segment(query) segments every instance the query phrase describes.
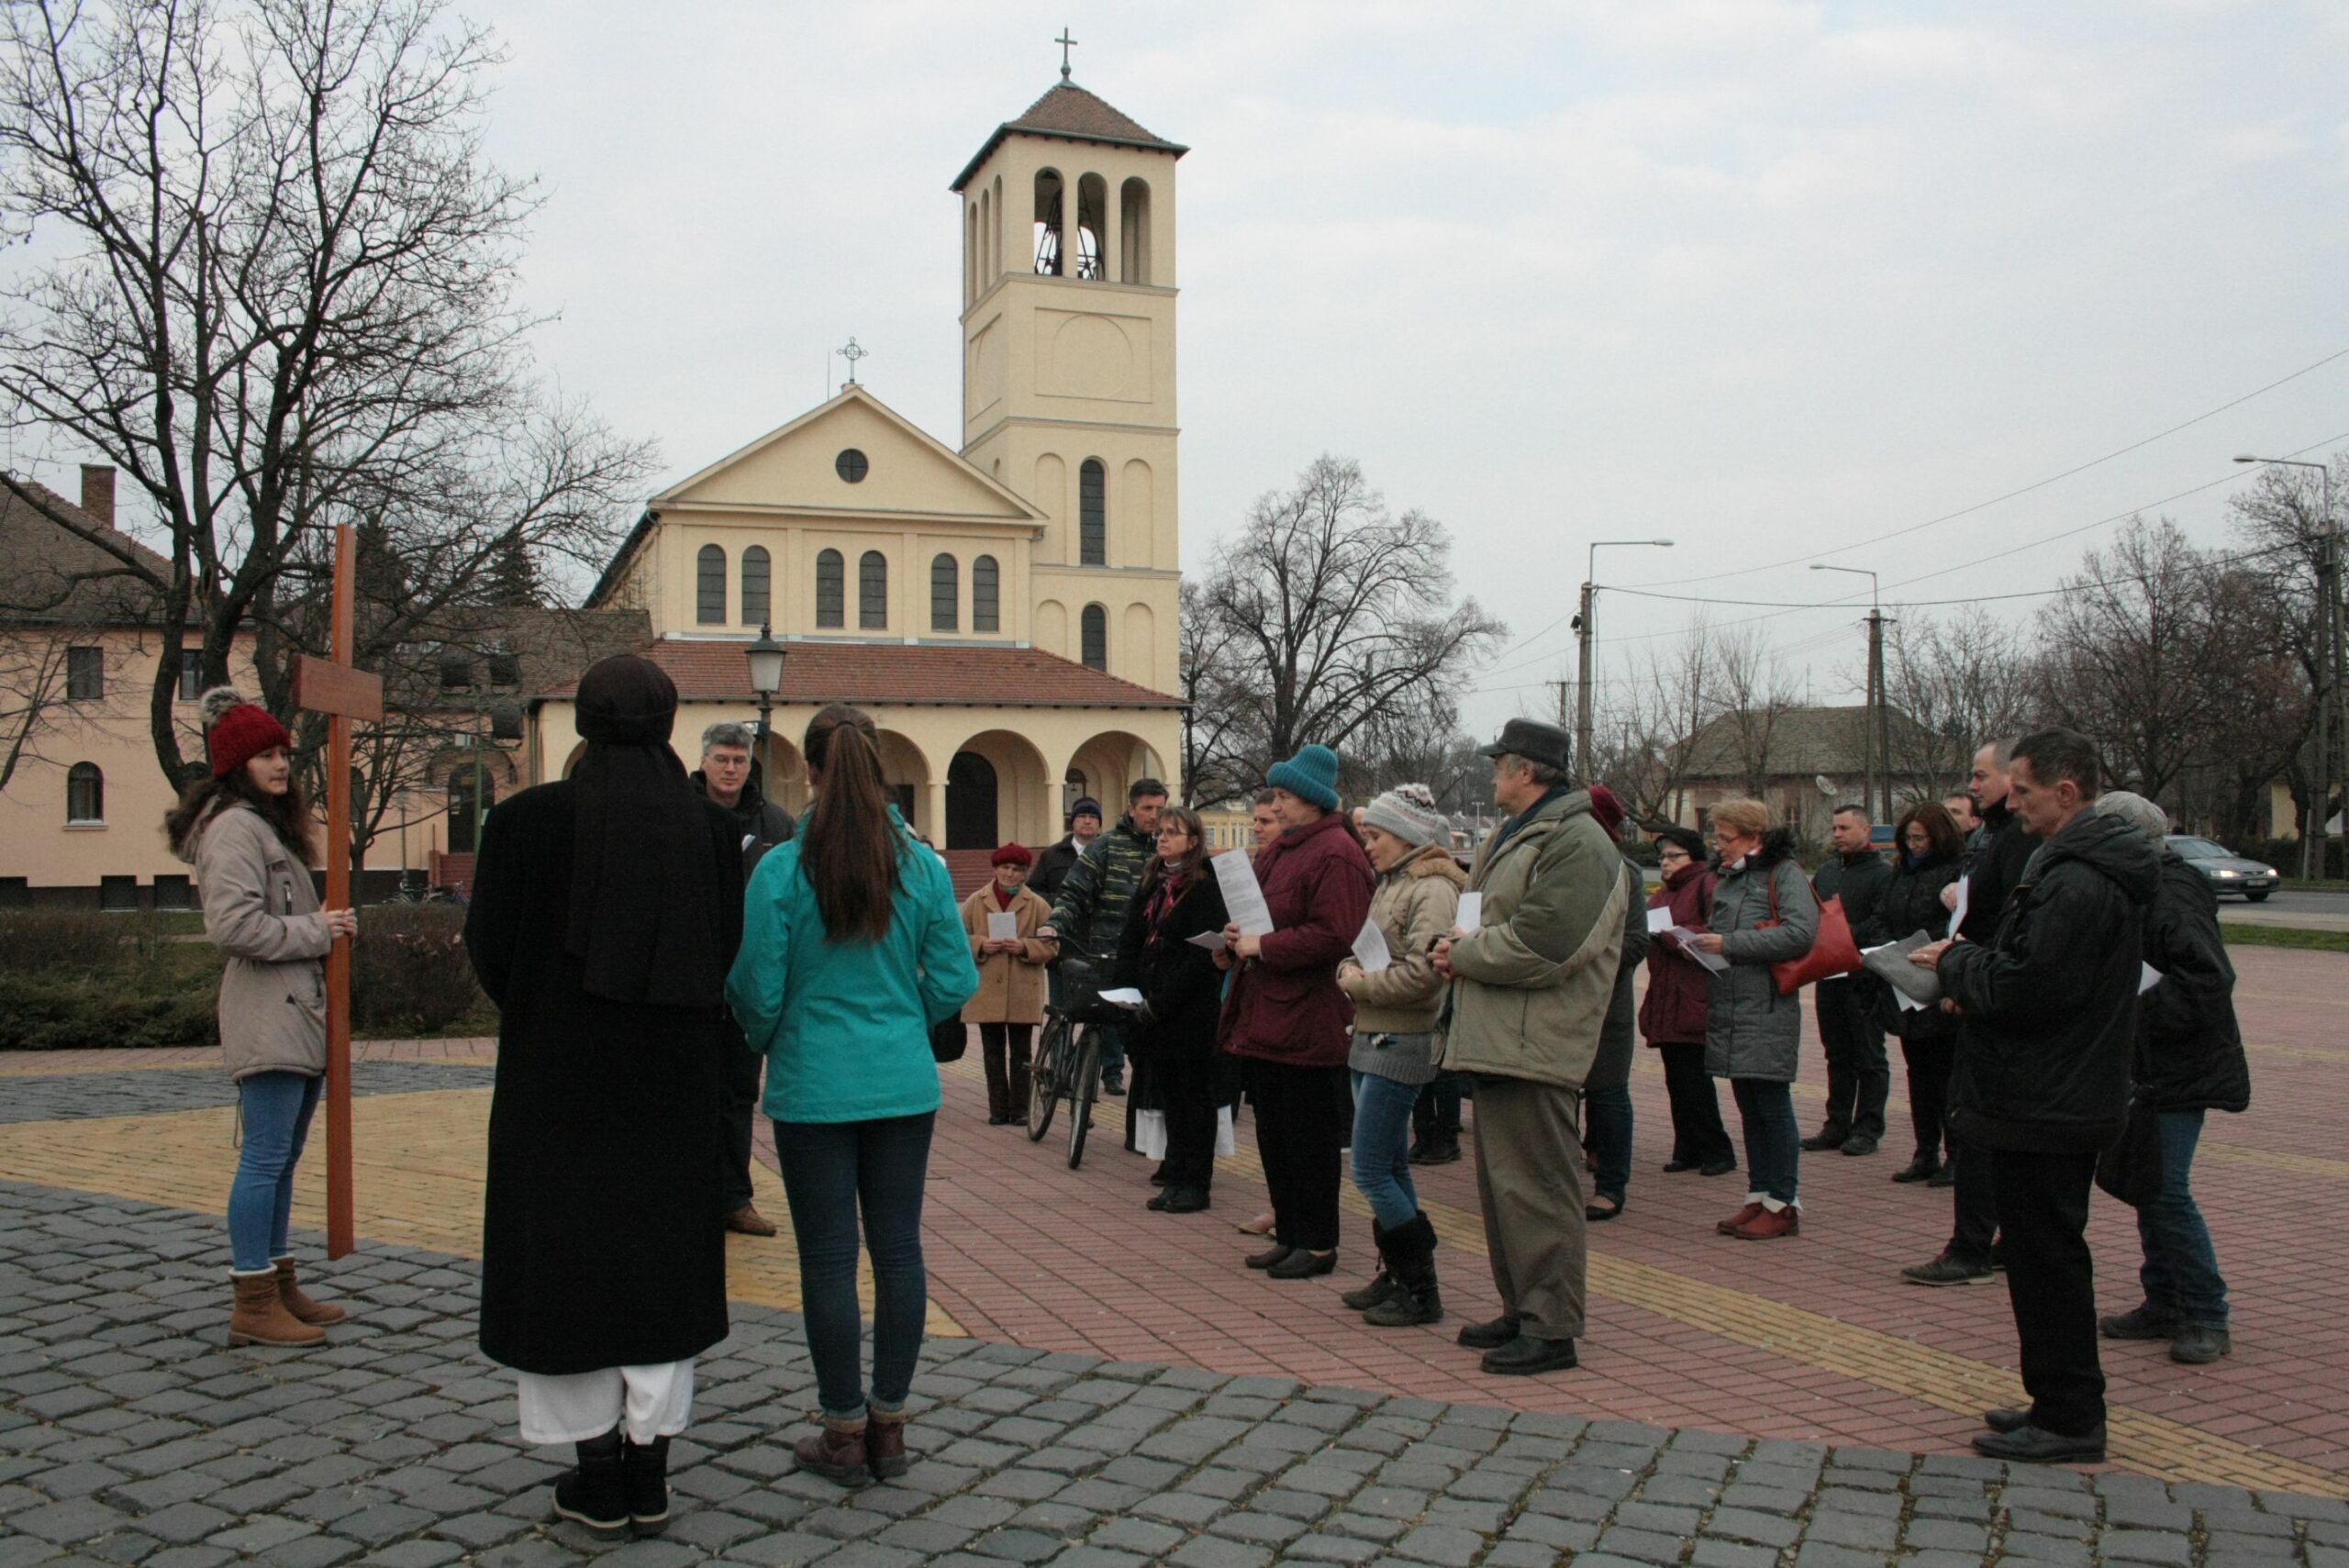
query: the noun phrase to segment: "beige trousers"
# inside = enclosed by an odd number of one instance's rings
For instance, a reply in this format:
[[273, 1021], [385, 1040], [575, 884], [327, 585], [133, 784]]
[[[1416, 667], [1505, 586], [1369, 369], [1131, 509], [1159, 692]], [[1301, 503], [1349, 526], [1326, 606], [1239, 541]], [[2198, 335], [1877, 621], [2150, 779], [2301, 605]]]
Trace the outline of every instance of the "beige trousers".
[[1505, 1314], [1520, 1318], [1522, 1333], [1550, 1340], [1582, 1338], [1586, 1329], [1586, 1244], [1582, 1151], [1578, 1128], [1580, 1090], [1479, 1073], [1475, 1080], [1473, 1125], [1479, 1195], [1493, 1275]]

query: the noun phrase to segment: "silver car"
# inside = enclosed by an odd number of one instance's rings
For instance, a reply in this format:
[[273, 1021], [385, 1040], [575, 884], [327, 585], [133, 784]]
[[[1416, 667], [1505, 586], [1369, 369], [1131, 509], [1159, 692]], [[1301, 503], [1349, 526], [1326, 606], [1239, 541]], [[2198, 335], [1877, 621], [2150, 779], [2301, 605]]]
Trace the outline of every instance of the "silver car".
[[2166, 845], [2208, 879], [2214, 892], [2221, 895], [2239, 894], [2251, 902], [2264, 902], [2281, 883], [2277, 871], [2263, 862], [2238, 856], [2216, 841], [2197, 836], [2175, 834], [2166, 837]]

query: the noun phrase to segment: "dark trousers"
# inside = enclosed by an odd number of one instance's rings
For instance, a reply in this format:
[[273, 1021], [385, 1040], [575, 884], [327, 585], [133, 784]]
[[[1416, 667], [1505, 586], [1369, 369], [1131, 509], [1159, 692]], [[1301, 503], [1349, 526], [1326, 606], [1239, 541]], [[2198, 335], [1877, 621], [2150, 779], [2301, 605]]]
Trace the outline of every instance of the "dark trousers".
[[1178, 1186], [1204, 1191], [1211, 1189], [1215, 1140], [1219, 1119], [1218, 1065], [1211, 1048], [1206, 1051], [1164, 1052], [1153, 1059], [1152, 1069], [1165, 1125], [1166, 1141], [1164, 1170], [1169, 1188]]
[[1634, 1142], [1634, 1106], [1628, 1084], [1619, 1084], [1601, 1088], [1586, 1088], [1581, 1100], [1585, 1130], [1583, 1143], [1594, 1196], [1611, 1198], [1620, 1206], [1627, 1197]]
[[1259, 1153], [1275, 1218], [1275, 1235], [1288, 1246], [1321, 1252], [1337, 1248], [1340, 1239], [1339, 1194], [1341, 1147], [1348, 1118], [1349, 1084], [1345, 1066], [1308, 1067], [1250, 1058], [1247, 1062], [1251, 1095], [1254, 1103]]
[[2096, 1159], [2093, 1153], [2045, 1153], [2000, 1150], [1991, 1162], [1997, 1210], [2003, 1230], [2010, 1301], [2018, 1332], [2021, 1377], [2032, 1400], [2032, 1424], [2065, 1436], [2084, 1436], [2103, 1424], [2105, 1384], [2099, 1354], [2092, 1257], [2085, 1233]]
[[1463, 1079], [1458, 1073], [1440, 1073], [1437, 1077], [1422, 1087], [1413, 1107], [1412, 1121], [1414, 1148], [1421, 1150], [1458, 1144], [1462, 1129]]
[[979, 1028], [990, 1116], [1024, 1117], [1029, 1095], [1031, 1047], [1034, 1026], [1023, 1023], [981, 1023]]
[[1800, 1149], [1799, 1127], [1793, 1107], [1789, 1083], [1737, 1077], [1731, 1080], [1734, 1098], [1742, 1117], [1750, 1192], [1765, 1195], [1782, 1204], [1793, 1204], [1798, 1197]]
[[1715, 1081], [1705, 1071], [1703, 1043], [1664, 1043], [1656, 1047], [1663, 1060], [1674, 1128], [1674, 1162], [1700, 1165], [1735, 1161], [1734, 1147], [1722, 1120]]
[[922, 1343], [926, 1318], [926, 1276], [920, 1235], [921, 1209], [935, 1111], [922, 1115], [838, 1123], [775, 1122], [775, 1140], [797, 1246], [806, 1331], [823, 1414], [842, 1418], [862, 1417], [866, 1409], [862, 1358], [863, 1324], [856, 1286], [860, 1220], [874, 1283], [872, 1406], [886, 1413], [903, 1409]]
[[1875, 984], [1868, 979], [1852, 977], [1820, 983], [1814, 989], [1816, 1018], [1828, 1068], [1827, 1106], [1823, 1131], [1881, 1140], [1885, 1131], [1889, 1074], [1884, 1031], [1875, 1010]]
[[730, 1021], [726, 1025], [727, 1041], [721, 1048], [720, 1087], [721, 1213], [729, 1214], [753, 1203], [751, 1167], [753, 1120], [759, 1106], [764, 1056], [750, 1049]]
[[1946, 1251], [1954, 1258], [1979, 1266], [1988, 1266], [2001, 1229], [2001, 1213], [1994, 1173], [1998, 1160], [2006, 1157], [1980, 1145], [1962, 1140], [1953, 1132], [1950, 1136], [1951, 1156], [1956, 1167], [1953, 1191], [1954, 1225]]
[[1956, 1043], [1953, 1038], [1902, 1040], [1902, 1051], [1907, 1069], [1908, 1089], [1918, 1157], [1937, 1161], [1948, 1138], [1947, 1124], [1951, 1071]]

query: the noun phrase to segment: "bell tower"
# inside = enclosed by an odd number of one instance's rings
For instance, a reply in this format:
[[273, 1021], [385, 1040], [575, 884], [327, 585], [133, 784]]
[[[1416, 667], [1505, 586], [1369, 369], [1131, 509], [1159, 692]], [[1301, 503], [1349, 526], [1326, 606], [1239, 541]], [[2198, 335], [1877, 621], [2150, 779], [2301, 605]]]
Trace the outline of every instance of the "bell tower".
[[964, 399], [963, 456], [1046, 514], [1047, 524], [1029, 556], [1036, 645], [1160, 691], [1174, 689], [1179, 546], [1177, 501], [1175, 163], [1188, 150], [1156, 136], [1071, 79], [1064, 57], [1061, 80], [1017, 118], [999, 125], [951, 185], [962, 201]]

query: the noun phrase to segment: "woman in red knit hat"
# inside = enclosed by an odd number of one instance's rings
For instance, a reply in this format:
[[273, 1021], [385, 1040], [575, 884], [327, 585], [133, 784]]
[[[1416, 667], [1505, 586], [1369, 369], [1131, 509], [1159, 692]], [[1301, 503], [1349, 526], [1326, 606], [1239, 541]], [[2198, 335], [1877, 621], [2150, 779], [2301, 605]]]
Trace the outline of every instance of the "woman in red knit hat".
[[[998, 848], [991, 857], [992, 879], [965, 900], [961, 912], [979, 975], [979, 987], [962, 1010], [962, 1022], [979, 1026], [991, 1125], [1007, 1125], [1026, 1116], [1033, 1029], [1043, 1018], [1046, 966], [1056, 954], [1058, 943], [1035, 933], [1050, 921], [1050, 906], [1026, 884], [1035, 858], [1023, 845], [1009, 843]], [[999, 935], [1002, 922], [994, 917], [1008, 917], [1015, 935]]]
[[271, 714], [224, 686], [204, 695], [209, 774], [190, 784], [164, 824], [173, 851], [195, 866], [207, 936], [227, 956], [219, 995], [219, 1030], [227, 1066], [238, 1086], [244, 1138], [228, 1206], [234, 1305], [228, 1333], [230, 1345], [305, 1345], [323, 1340], [325, 1326], [344, 1320], [343, 1308], [313, 1301], [298, 1288], [288, 1240], [294, 1180], [326, 1067], [326, 1007], [322, 961], [337, 937], [356, 936], [355, 910], [321, 910], [308, 867], [315, 856], [311, 817], [293, 777], [288, 734]]

